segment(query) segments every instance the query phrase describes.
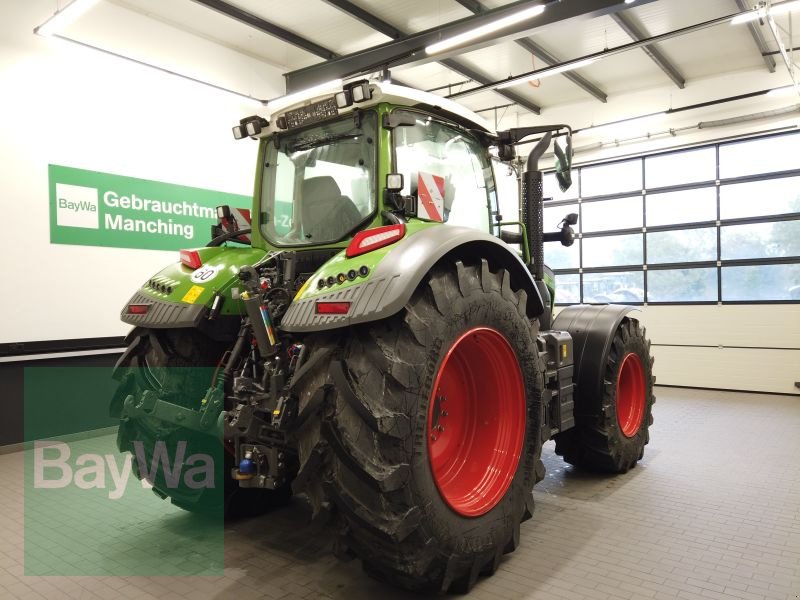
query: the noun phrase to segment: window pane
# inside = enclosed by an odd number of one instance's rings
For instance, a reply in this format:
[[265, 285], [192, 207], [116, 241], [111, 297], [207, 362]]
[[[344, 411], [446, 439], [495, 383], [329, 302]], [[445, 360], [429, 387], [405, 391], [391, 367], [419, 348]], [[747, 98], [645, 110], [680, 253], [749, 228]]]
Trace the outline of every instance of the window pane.
[[643, 255], [642, 234], [624, 235], [583, 239], [583, 268], [594, 267], [643, 264]]
[[647, 233], [647, 264], [688, 262], [717, 260], [717, 246], [716, 227], [696, 229]]
[[555, 276], [556, 284], [555, 299], [557, 304], [580, 303], [580, 282], [578, 274], [558, 274]]
[[786, 213], [800, 212], [800, 177], [792, 177], [720, 186], [720, 202], [721, 218], [726, 219]]
[[730, 226], [721, 227], [721, 255], [724, 260], [776, 257], [800, 256], [800, 220], [769, 223], [764, 223]]
[[642, 200], [640, 196], [593, 202], [582, 202], [581, 227], [581, 232], [604, 231], [618, 229], [641, 228], [643, 223]]
[[340, 240], [359, 227], [374, 211], [377, 205], [375, 185], [377, 164], [376, 146], [377, 114], [367, 110], [360, 125], [346, 118], [287, 133], [281, 136], [280, 143], [267, 146], [261, 193], [262, 234], [273, 243], [286, 246], [319, 245]]
[[554, 200], [578, 199], [578, 186], [576, 173], [573, 173], [573, 182], [566, 192], [562, 192], [556, 179], [555, 173], [548, 173], [543, 176], [543, 197]]
[[[579, 213], [578, 204], [570, 204], [568, 205], [549, 206], [545, 205], [543, 212], [543, 224], [545, 232], [557, 230], [562, 220], [570, 213]], [[577, 227], [573, 227], [577, 231]]]
[[645, 218], [647, 227], [655, 226], [717, 220], [716, 202], [716, 187], [707, 187], [689, 190], [647, 195], [645, 208], [646, 212]]
[[703, 301], [717, 301], [717, 268], [703, 268], [701, 269], [649, 270], [647, 274], [648, 287], [647, 302], [680, 302]]
[[641, 159], [582, 168], [580, 172], [581, 188], [581, 197], [587, 197], [637, 191], [642, 190], [642, 166]]
[[591, 303], [606, 303], [610, 302], [617, 303], [642, 302], [644, 297], [644, 272], [624, 272], [583, 274], [583, 290], [584, 302]]
[[418, 197], [418, 212], [431, 220], [470, 227], [486, 231], [490, 231], [490, 217], [489, 194], [494, 192], [493, 179], [482, 148], [473, 139], [468, 137], [461, 131], [434, 120], [417, 120], [414, 126], [397, 128], [393, 133], [398, 172], [404, 175], [404, 194]]
[[722, 301], [771, 300], [800, 300], [800, 264], [768, 265], [733, 267], [723, 267], [722, 272]]
[[716, 177], [716, 152], [714, 147], [693, 150], [649, 157], [645, 158], [645, 172], [646, 188], [654, 188], [672, 186], [682, 184], [709, 181], [714, 181]]
[[772, 137], [720, 145], [720, 178], [727, 178], [795, 169], [800, 168], [800, 135], [793, 134]]
[[552, 269], [558, 269], [579, 268], [579, 255], [580, 240], [576, 240], [572, 246], [566, 247], [557, 242], [549, 242], [544, 245], [544, 252], [545, 264]]

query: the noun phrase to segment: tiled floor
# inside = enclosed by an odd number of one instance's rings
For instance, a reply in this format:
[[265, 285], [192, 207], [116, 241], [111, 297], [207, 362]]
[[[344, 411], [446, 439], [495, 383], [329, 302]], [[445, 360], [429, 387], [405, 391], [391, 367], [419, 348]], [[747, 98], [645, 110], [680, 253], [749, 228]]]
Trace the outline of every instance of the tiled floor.
[[[643, 462], [627, 475], [612, 478], [587, 475], [564, 465], [547, 444], [544, 455], [549, 475], [535, 490], [537, 506], [535, 517], [523, 525], [521, 548], [505, 559], [495, 577], [481, 580], [469, 596], [474, 599], [614, 599], [793, 600], [800, 598], [800, 398], [659, 388], [652, 438]], [[256, 520], [226, 526], [224, 577], [24, 577], [22, 555], [23, 536], [22, 454], [0, 455], [0, 598], [228, 599], [275, 598], [393, 599], [407, 596], [364, 577], [357, 562], [341, 563], [330, 557], [330, 534], [309, 530], [306, 513], [299, 503]], [[164, 528], [185, 516], [161, 502], [157, 509]], [[159, 529], [145, 512], [141, 526], [153, 534], [152, 546], [158, 546]]]

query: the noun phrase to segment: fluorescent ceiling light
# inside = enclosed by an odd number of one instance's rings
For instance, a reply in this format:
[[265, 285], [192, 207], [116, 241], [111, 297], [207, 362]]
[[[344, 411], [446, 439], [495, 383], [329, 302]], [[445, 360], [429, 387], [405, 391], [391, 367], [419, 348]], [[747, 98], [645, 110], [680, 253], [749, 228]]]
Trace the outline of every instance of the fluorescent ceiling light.
[[764, 18], [768, 14], [772, 16], [778, 16], [793, 11], [791, 10], [800, 9], [800, 0], [789, 1], [771, 5], [768, 10], [766, 6], [761, 6], [753, 9], [747, 13], [738, 15], [731, 20], [732, 25], [740, 24]]
[[505, 82], [494, 87], [494, 89], [502, 89], [530, 81], [540, 79], [565, 72], [584, 67], [596, 62], [597, 58], [588, 58], [571, 63], [561, 65], [556, 67], [543, 69], [538, 72], [526, 77]]
[[428, 55], [434, 54], [457, 47], [466, 43], [486, 36], [490, 34], [526, 20], [530, 19], [543, 13], [545, 9], [545, 5], [537, 5], [502, 18], [467, 32], [465, 32], [427, 46], [425, 50]]
[[34, 30], [34, 33], [44, 36], [51, 36], [60, 32], [84, 14], [96, 4], [100, 0], [73, 0], [72, 2], [56, 13], [48, 20]]
[[59, 33], [74, 22], [100, 1], [98, 0], [74, 0], [35, 29], [34, 33], [42, 36], [51, 37], [91, 50], [112, 56], [130, 62], [166, 73], [203, 86], [208, 89], [215, 90], [259, 106], [264, 106], [264, 101], [254, 97], [202, 80], [186, 75], [140, 60], [61, 35]]
[[235, 96], [241, 101], [245, 101], [263, 107], [266, 102], [255, 97], [238, 92], [207, 81], [203, 80], [187, 75], [150, 63], [125, 55], [54, 33], [50, 35], [53, 39], [72, 44], [77, 47], [103, 54], [128, 62], [164, 73], [171, 76], [177, 77], [185, 81], [203, 86], [206, 89], [223, 93], [229, 96]]
[[617, 129], [629, 130], [629, 126], [641, 125], [651, 121], [661, 121], [667, 115], [666, 111], [663, 111], [640, 116], [597, 125], [593, 125], [580, 129], [580, 132], [585, 132], [592, 131], [593, 133], [600, 132], [607, 134], [610, 130]]
[[786, 86], [772, 89], [765, 95], [773, 97], [781, 97], [788, 96], [792, 95], [796, 93], [800, 94], [800, 86], [790, 85]]

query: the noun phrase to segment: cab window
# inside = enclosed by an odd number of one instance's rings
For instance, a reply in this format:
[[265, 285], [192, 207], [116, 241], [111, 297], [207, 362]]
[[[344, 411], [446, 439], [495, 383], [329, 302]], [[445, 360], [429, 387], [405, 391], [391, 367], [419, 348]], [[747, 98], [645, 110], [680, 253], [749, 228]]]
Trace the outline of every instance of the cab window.
[[396, 164], [395, 170], [404, 176], [404, 195], [413, 195], [417, 200], [418, 214], [421, 218], [490, 231], [490, 214], [496, 201], [492, 171], [484, 149], [465, 131], [440, 122], [420, 113], [414, 126], [397, 126], [393, 131]]

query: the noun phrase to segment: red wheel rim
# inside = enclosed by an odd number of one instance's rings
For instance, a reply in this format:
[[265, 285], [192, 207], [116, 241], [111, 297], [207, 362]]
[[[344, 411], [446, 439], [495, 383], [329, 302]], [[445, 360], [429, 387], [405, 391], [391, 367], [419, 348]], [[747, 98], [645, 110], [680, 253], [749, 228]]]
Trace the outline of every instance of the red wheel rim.
[[503, 498], [513, 479], [521, 456], [526, 426], [526, 401], [522, 375], [515, 353], [506, 339], [494, 329], [478, 327], [466, 332], [455, 341], [445, 356], [436, 376], [429, 404], [428, 419], [428, 454], [434, 480], [441, 496], [451, 509], [464, 517], [477, 517], [490, 511]]
[[619, 372], [616, 390], [616, 409], [619, 425], [622, 432], [626, 437], [633, 437], [639, 430], [645, 413], [645, 377], [640, 357], [634, 353], [628, 353], [623, 359]]

